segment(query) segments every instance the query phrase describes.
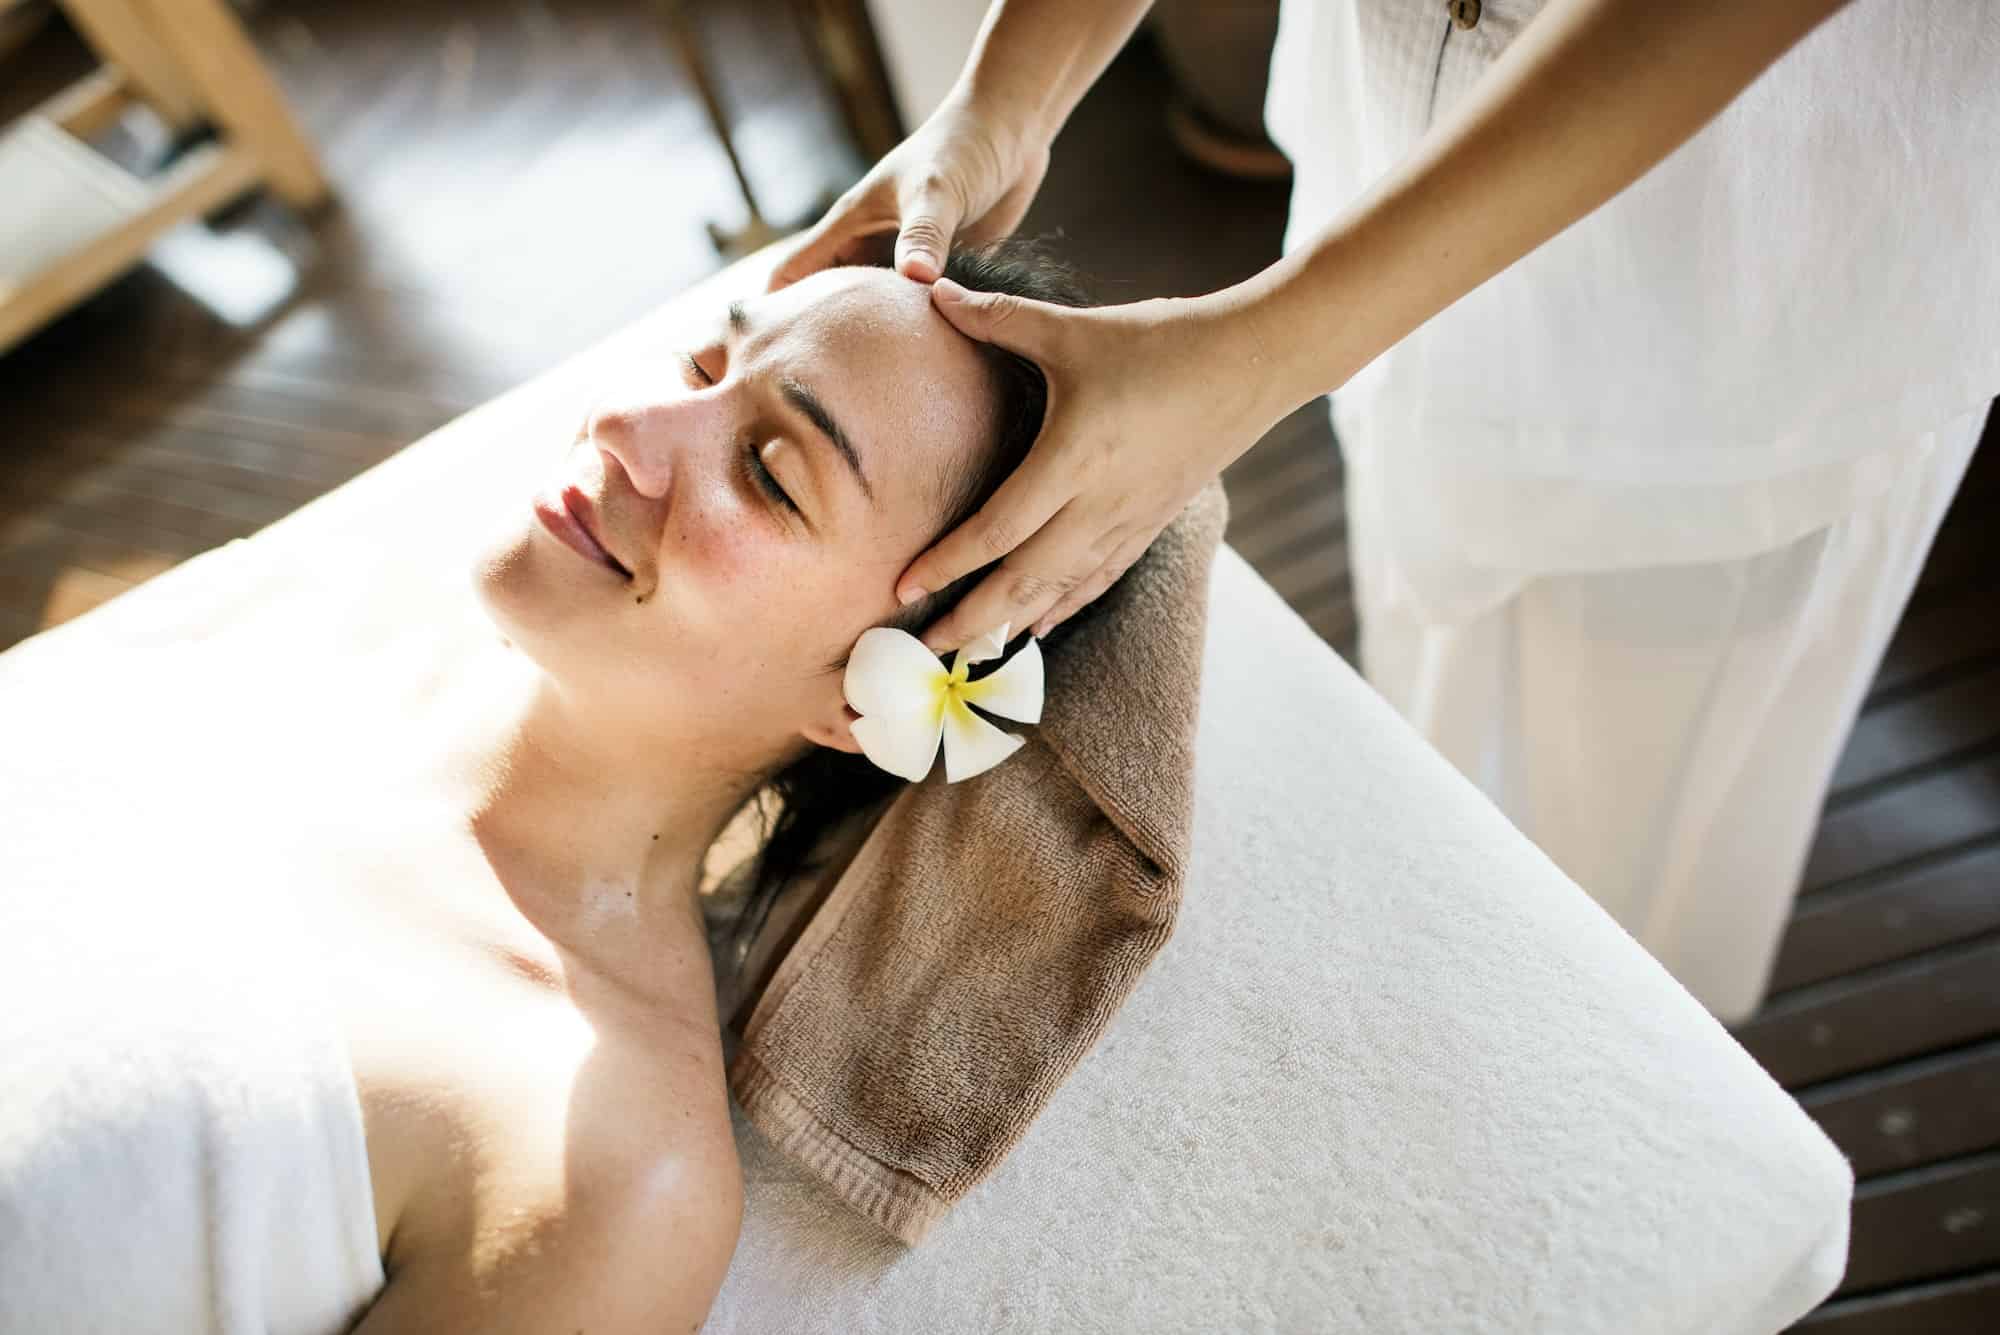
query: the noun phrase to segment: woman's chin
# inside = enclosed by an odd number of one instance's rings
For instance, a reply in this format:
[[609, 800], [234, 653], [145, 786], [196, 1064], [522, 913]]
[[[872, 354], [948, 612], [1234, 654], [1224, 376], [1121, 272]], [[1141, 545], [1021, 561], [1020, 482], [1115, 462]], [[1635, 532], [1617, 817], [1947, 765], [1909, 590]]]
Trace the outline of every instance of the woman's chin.
[[470, 572], [475, 598], [502, 635], [547, 667], [598, 642], [612, 626], [622, 590], [613, 590], [583, 559], [532, 523], [498, 533], [478, 551]]
[[473, 591], [480, 605], [507, 638], [526, 647], [560, 624], [566, 610], [573, 616], [576, 609], [573, 587], [565, 599], [564, 581], [557, 577], [532, 528], [523, 525], [498, 534], [481, 548], [470, 569]]

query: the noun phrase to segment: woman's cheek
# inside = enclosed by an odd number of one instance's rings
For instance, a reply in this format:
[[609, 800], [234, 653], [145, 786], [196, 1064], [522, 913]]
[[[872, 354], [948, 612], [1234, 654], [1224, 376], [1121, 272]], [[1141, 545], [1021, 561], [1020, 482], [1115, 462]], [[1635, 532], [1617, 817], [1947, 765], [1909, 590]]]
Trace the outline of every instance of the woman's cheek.
[[[702, 523], [681, 534], [676, 564], [700, 585], [704, 601], [709, 603], [718, 619], [732, 629], [751, 630], [792, 599], [792, 592], [802, 576], [809, 577], [811, 548], [781, 531], [773, 518], [740, 503], [709, 508]], [[662, 592], [672, 594], [671, 583]]]

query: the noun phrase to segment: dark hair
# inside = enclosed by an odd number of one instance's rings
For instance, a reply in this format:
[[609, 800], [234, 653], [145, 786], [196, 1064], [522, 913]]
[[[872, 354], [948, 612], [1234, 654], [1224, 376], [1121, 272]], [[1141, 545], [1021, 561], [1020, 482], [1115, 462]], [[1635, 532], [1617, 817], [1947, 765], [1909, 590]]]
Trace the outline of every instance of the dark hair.
[[[795, 877], [811, 868], [812, 855], [824, 836], [850, 817], [887, 800], [905, 783], [862, 757], [824, 747], [812, 747], [768, 778], [756, 800], [764, 804], [769, 829], [757, 857], [752, 884], [735, 924], [731, 946], [737, 961], [761, 929], [779, 892]], [[1041, 429], [1047, 402], [1047, 381], [1033, 361], [990, 344], [981, 344], [998, 408], [994, 446], [977, 465], [946, 481], [942, 520], [932, 541], [969, 519], [1025, 458]], [[1075, 272], [1033, 241], [1008, 240], [952, 249], [943, 267], [944, 276], [972, 291], [1001, 293], [1072, 308], [1091, 304]], [[952, 609], [989, 569], [990, 565], [908, 606], [886, 624], [915, 633]]]

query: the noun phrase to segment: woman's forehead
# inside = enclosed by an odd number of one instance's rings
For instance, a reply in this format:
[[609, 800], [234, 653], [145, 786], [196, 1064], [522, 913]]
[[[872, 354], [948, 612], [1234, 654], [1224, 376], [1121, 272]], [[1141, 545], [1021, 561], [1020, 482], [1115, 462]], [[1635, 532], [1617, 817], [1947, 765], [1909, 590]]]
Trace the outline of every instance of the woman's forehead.
[[970, 449], [986, 440], [994, 419], [993, 380], [978, 346], [951, 327], [933, 308], [927, 287], [886, 269], [854, 267], [827, 271], [746, 304], [747, 352], [759, 360], [769, 358], [787, 373], [807, 379], [834, 414], [868, 424], [870, 441], [881, 440], [880, 448]]

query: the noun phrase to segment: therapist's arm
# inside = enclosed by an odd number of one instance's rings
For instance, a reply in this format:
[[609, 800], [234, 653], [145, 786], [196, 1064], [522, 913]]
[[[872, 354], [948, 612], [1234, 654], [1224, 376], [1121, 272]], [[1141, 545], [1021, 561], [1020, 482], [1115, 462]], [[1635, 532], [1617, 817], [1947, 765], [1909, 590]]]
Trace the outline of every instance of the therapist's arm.
[[994, 0], [955, 86], [929, 118], [839, 199], [775, 269], [771, 284], [776, 289], [833, 264], [853, 262], [893, 240], [895, 267], [921, 282], [936, 279], [953, 240], [980, 241], [1007, 235], [1019, 224], [1041, 183], [1052, 142], [1077, 103], [1129, 37], [1152, 0]]
[[1697, 132], [1782, 54], [1842, 5], [1839, 0], [1560, 0], [1529, 25], [1457, 109], [1342, 218], [1297, 251], [1241, 285], [1210, 298], [1245, 322], [1251, 345], [1271, 346], [1282, 329], [1293, 354], [1275, 361], [1270, 408], [1279, 415], [1330, 390], [1439, 311], [1612, 198]]
[[955, 648], [1003, 621], [1044, 630], [1103, 592], [1198, 490], [1288, 412], [1333, 389], [1433, 315], [1615, 195], [1693, 135], [1774, 61], [1839, 7], [1839, 0], [1552, 0], [1471, 92], [1391, 172], [1311, 242], [1247, 281], [1208, 296], [1072, 311], [934, 284], [936, 306], [965, 333], [1033, 358], [1051, 381], [1050, 411], [1030, 457], [974, 517], [916, 560], [898, 583], [899, 595], [939, 588], [1003, 555], [1003, 563], [924, 637], [935, 649]]

